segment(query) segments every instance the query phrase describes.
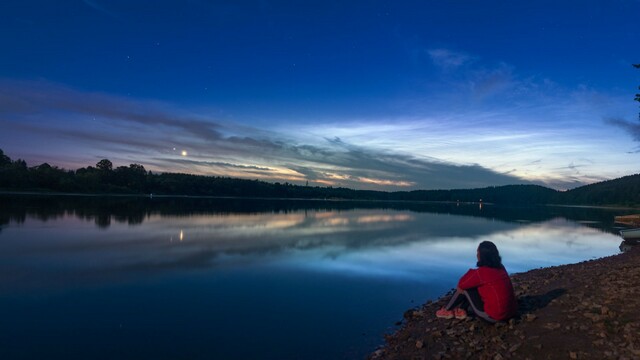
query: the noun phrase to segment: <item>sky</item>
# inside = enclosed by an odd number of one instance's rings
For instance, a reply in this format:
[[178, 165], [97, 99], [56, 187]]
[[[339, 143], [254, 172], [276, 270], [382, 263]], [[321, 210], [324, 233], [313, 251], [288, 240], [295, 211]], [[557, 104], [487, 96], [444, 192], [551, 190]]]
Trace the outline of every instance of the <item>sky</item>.
[[281, 1], [23, 0], [0, 2], [0, 150], [13, 159], [23, 158], [31, 167], [45, 162], [66, 169], [85, 167], [107, 157], [118, 167], [137, 162], [153, 172], [176, 172], [257, 179], [265, 181], [378, 190], [453, 189], [518, 184], [538, 184], [562, 190], [639, 172], [640, 146], [639, 103], [632, 101], [640, 83], [640, 70], [631, 67], [640, 61], [640, 0], [579, 1]]

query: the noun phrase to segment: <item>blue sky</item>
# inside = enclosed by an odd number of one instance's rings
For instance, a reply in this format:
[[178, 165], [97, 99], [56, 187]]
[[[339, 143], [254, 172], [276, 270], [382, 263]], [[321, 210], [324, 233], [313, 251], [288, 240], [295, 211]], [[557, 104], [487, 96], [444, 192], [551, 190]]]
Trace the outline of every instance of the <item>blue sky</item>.
[[147, 170], [180, 172], [369, 189], [392, 190], [465, 188], [533, 182], [562, 190], [638, 172], [640, 128], [638, 103], [632, 100], [640, 81], [640, 71], [630, 65], [640, 62], [640, 1], [342, 1], [125, 1], [87, 0], [50, 2], [26, 0], [0, 3], [0, 147], [8, 155], [35, 165], [45, 162], [70, 169], [91, 165], [106, 157], [116, 165], [143, 164]]

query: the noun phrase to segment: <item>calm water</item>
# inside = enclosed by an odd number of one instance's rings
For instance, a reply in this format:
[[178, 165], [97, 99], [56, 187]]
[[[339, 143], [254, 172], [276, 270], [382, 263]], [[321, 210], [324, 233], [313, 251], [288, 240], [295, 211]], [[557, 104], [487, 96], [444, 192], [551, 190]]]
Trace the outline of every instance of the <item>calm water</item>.
[[438, 297], [454, 286], [459, 276], [475, 264], [475, 248], [480, 241], [491, 240], [499, 246], [507, 269], [513, 273], [545, 266], [576, 262], [617, 253], [621, 240], [613, 227], [613, 217], [626, 211], [577, 208], [504, 208], [473, 204], [409, 204], [168, 198], [140, 199], [124, 198], [1, 196], [0, 207], [0, 358], [21, 359], [63, 358], [68, 359], [130, 359], [137, 358], [190, 359], [322, 359], [361, 358], [374, 349], [407, 309]]

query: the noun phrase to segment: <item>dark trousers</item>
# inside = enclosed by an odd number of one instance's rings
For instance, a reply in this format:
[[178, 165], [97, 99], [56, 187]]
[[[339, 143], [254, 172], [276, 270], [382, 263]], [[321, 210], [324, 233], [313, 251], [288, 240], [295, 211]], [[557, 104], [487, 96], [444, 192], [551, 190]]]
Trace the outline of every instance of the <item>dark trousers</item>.
[[459, 307], [468, 311], [470, 310], [474, 313], [480, 318], [484, 320], [493, 323], [497, 322], [488, 315], [484, 311], [484, 305], [482, 300], [478, 292], [477, 288], [472, 288], [460, 292], [456, 291], [451, 299], [445, 308], [448, 310], [450, 310], [456, 307]]

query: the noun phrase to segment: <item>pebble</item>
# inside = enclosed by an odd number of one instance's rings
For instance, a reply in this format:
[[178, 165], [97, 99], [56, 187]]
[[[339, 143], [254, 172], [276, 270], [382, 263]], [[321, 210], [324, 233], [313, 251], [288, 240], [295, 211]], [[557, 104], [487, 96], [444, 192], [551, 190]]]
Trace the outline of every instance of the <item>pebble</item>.
[[550, 322], [545, 325], [545, 328], [552, 330], [560, 329], [561, 325], [560, 323], [556, 323]]

